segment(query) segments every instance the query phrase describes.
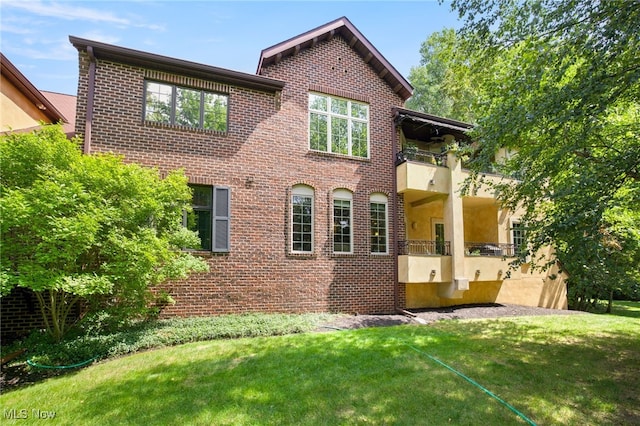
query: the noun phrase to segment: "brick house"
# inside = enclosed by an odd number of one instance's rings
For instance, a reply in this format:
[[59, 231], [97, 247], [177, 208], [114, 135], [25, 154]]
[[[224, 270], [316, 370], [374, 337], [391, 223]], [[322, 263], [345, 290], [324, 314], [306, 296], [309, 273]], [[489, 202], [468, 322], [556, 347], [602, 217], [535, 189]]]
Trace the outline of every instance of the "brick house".
[[165, 307], [163, 315], [202, 315], [249, 312], [312, 312], [391, 313], [401, 309], [493, 302], [566, 308], [566, 293], [561, 270], [530, 274], [528, 266], [507, 273], [516, 248], [523, 240], [516, 213], [502, 210], [493, 194], [482, 190], [463, 198], [457, 190], [466, 174], [455, 154], [445, 150], [454, 141], [465, 143], [471, 125], [402, 108], [414, 89], [348, 19], [343, 17], [261, 51], [256, 74], [247, 74], [77, 38], [69, 38], [79, 52], [77, 133], [84, 136], [85, 153], [113, 151], [124, 155], [127, 160], [159, 168], [161, 173], [182, 167], [194, 189], [194, 213], [184, 219], [186, 226], [199, 231], [203, 245], [194, 249], [209, 262], [211, 272], [163, 286], [178, 303]]
[[333, 311], [367, 313], [394, 313], [397, 297], [395, 252], [392, 221], [394, 193], [394, 124], [391, 112], [411, 95], [412, 87], [345, 17], [262, 51], [256, 76], [71, 37], [70, 41], [79, 51], [77, 133], [84, 136], [85, 153], [113, 151], [124, 155], [127, 160], [158, 168], [162, 174], [182, 167], [194, 189], [194, 214], [185, 221], [200, 233], [204, 245], [196, 251], [210, 262], [210, 273], [194, 275], [184, 282], [165, 284], [177, 304], [165, 307], [163, 315], [199, 315], [250, 312], [304, 312]]
[[[518, 213], [502, 209], [493, 193], [483, 187], [463, 196], [458, 190], [468, 173], [451, 147], [468, 141], [469, 124], [402, 108], [414, 89], [349, 20], [343, 17], [261, 51], [256, 74], [248, 74], [73, 37], [69, 40], [79, 51], [79, 75], [75, 132], [83, 138], [84, 153], [113, 152], [124, 155], [126, 160], [157, 168], [161, 174], [183, 168], [194, 191], [193, 212], [183, 218], [186, 226], [199, 232], [203, 244], [189, 249], [209, 262], [210, 272], [162, 285], [177, 302], [162, 309], [163, 316], [209, 315], [254, 312], [314, 312], [391, 313], [401, 310], [475, 303], [508, 303], [566, 309], [566, 276], [558, 267], [534, 272], [528, 263], [514, 270], [509, 264], [525, 240]], [[497, 159], [510, 153], [498, 152]]]

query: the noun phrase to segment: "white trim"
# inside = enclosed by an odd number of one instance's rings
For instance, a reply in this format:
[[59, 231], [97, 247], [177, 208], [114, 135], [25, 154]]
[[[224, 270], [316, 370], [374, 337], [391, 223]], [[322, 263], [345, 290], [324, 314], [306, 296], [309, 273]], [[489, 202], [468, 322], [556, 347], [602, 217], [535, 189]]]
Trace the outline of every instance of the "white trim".
[[[332, 249], [334, 254], [353, 254], [354, 250], [353, 214], [353, 193], [346, 189], [341, 188], [333, 190], [332, 204], [331, 209], [332, 207]], [[335, 248], [335, 201], [345, 201], [349, 202], [349, 213], [348, 224], [341, 223], [341, 227], [349, 226], [349, 251], [336, 251]]]
[[[338, 155], [346, 155], [355, 158], [361, 158], [370, 159], [370, 105], [367, 103], [337, 96], [314, 92], [308, 92], [308, 112], [307, 116], [308, 120], [307, 126], [308, 138], [307, 137], [309, 149], [314, 151], [332, 153]], [[326, 143], [327, 147], [326, 151], [318, 150], [311, 147], [311, 113], [326, 116], [327, 118], [327, 138]], [[347, 153], [335, 153], [332, 149], [332, 118], [347, 120]], [[353, 155], [353, 142], [352, 138], [353, 132], [353, 123], [362, 123], [366, 124], [367, 139], [366, 142], [366, 157]], [[332, 111], [332, 104], [333, 100], [342, 100], [347, 102], [347, 111], [346, 115], [336, 113]], [[326, 110], [312, 109], [311, 104], [311, 100], [312, 96], [326, 98]], [[360, 105], [366, 107], [366, 118], [364, 119], [352, 116], [351, 113], [353, 104]]]
[[385, 226], [384, 230], [386, 239], [384, 252], [373, 252], [371, 245], [372, 231], [371, 224], [369, 224], [369, 234], [370, 254], [375, 255], [385, 255], [389, 254], [389, 245], [390, 241], [389, 228], [389, 213], [388, 215], [389, 207], [388, 198], [385, 194], [379, 193], [374, 193], [370, 195], [369, 209], [370, 209], [369, 215], [371, 215], [371, 204], [384, 204], [385, 208], [384, 214]]
[[[312, 187], [302, 184], [293, 186], [291, 191], [289, 217], [291, 221], [289, 228], [289, 236], [290, 240], [289, 249], [291, 253], [298, 254], [310, 254], [314, 253], [315, 246], [314, 244], [315, 224], [314, 226], [315, 218], [315, 191]], [[293, 200], [295, 196], [300, 197], [309, 198], [311, 201], [311, 229], [310, 233], [311, 237], [311, 248], [309, 251], [305, 250], [294, 250], [294, 240], [293, 236], [294, 232], [293, 213], [293, 207], [294, 205]]]

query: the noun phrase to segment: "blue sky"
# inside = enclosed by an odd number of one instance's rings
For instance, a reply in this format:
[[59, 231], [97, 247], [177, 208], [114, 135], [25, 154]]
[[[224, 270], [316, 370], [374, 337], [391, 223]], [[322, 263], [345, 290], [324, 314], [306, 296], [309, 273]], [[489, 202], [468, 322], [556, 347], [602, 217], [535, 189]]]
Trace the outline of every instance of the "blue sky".
[[75, 95], [77, 88], [77, 52], [67, 39], [69, 35], [248, 73], [255, 74], [261, 50], [343, 16], [347, 17], [402, 75], [407, 77], [412, 66], [420, 65], [420, 44], [432, 33], [442, 29], [461, 26], [456, 13], [450, 11], [450, 4], [434, 1], [188, 1], [164, 0], [94, 1], [0, 0], [0, 45], [2, 52], [38, 89]]

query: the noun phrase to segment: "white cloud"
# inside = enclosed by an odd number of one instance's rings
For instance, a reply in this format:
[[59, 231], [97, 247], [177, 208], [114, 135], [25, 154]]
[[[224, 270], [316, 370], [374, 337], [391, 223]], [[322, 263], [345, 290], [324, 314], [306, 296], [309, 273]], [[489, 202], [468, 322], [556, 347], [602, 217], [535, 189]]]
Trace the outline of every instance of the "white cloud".
[[39, 0], [31, 1], [10, 1], [2, 1], [2, 6], [16, 9], [33, 14], [46, 17], [74, 21], [87, 21], [97, 23], [107, 23], [124, 27], [133, 27], [144, 28], [152, 30], [163, 30], [162, 26], [151, 24], [139, 23], [127, 18], [122, 17], [109, 11], [77, 6], [77, 5], [67, 2], [44, 2]]

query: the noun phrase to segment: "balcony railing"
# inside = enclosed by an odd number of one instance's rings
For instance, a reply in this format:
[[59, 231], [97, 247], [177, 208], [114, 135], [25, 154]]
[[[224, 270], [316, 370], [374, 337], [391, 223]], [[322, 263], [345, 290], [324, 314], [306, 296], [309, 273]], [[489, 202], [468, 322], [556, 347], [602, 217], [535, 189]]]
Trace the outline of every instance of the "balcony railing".
[[404, 150], [397, 153], [396, 160], [396, 166], [408, 160], [416, 161], [428, 164], [432, 164], [438, 166], [447, 167], [447, 158], [446, 153], [442, 154], [438, 154], [431, 152], [414, 148], [405, 148]]
[[509, 244], [486, 242], [465, 242], [465, 254], [468, 256], [489, 256], [512, 257], [516, 257], [516, 249], [514, 244]]
[[409, 240], [407, 241], [398, 241], [398, 250], [400, 255], [437, 256], [439, 255], [444, 256], [451, 256], [450, 241], [440, 241], [418, 240]]

